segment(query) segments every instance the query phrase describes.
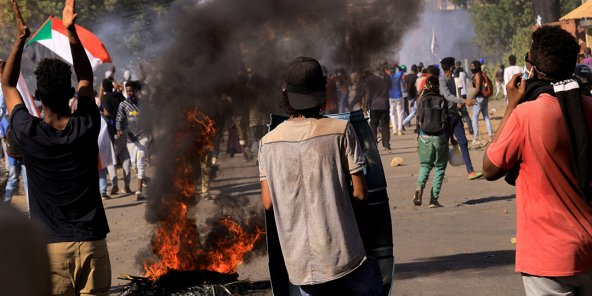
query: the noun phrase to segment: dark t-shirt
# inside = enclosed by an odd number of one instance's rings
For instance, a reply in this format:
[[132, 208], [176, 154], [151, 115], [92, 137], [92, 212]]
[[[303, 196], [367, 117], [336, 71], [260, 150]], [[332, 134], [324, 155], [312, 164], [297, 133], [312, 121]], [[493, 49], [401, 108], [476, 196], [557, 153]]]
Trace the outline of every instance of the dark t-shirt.
[[389, 110], [389, 97], [391, 86], [391, 81], [388, 75], [385, 74], [381, 77], [373, 74], [366, 78], [366, 95], [367, 99], [366, 103], [368, 108], [371, 110]]
[[30, 211], [31, 217], [44, 223], [49, 234], [48, 243], [62, 242], [89, 241], [104, 239], [109, 229], [98, 186], [98, 136], [100, 128], [100, 114], [94, 101], [90, 98], [78, 98], [78, 109], [71, 116], [65, 129], [61, 131], [54, 129], [40, 118], [34, 117], [30, 114], [24, 104], [19, 104], [13, 109], [10, 121], [12, 135], [21, 148], [25, 165], [27, 170]]
[[120, 93], [107, 93], [102, 96], [101, 101], [102, 106], [104, 110], [106, 110], [109, 115], [109, 117], [111, 117], [115, 118], [117, 115], [119, 104], [125, 100], [125, 97]]
[[406, 75], [406, 77], [404, 78], [406, 86], [407, 86], [408, 95], [410, 99], [414, 99], [416, 98], [418, 93], [415, 85], [416, 83], [417, 78], [418, 78], [416, 74], [411, 73], [411, 74]]
[[103, 108], [109, 115], [105, 116], [105, 119], [108, 125], [108, 129], [110, 137], [113, 142], [114, 136], [116, 133], [116, 127], [115, 129], [116, 122], [116, 118], [118, 110], [120, 103], [124, 101], [125, 97], [119, 92], [115, 93], [110, 93], [104, 94], [101, 98], [101, 104]]

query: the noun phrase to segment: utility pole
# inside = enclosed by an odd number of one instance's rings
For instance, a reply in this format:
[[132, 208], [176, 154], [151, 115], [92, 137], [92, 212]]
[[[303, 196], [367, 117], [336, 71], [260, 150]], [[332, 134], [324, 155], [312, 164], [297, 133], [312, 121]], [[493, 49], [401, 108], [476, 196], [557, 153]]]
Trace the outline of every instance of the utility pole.
[[560, 13], [560, 0], [532, 0], [533, 10], [533, 17], [534, 21], [533, 24], [538, 24], [539, 20], [543, 24], [554, 22], [558, 21], [561, 16]]

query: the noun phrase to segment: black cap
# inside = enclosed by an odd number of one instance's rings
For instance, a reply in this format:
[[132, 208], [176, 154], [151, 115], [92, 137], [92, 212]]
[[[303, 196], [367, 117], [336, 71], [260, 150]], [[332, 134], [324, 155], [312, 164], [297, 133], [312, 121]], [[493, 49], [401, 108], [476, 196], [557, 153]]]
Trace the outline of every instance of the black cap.
[[297, 110], [302, 110], [320, 106], [326, 102], [326, 78], [324, 77], [322, 68], [318, 61], [312, 58], [306, 57], [298, 57], [290, 62], [287, 67], [285, 81], [288, 94], [288, 99], [291, 107]]

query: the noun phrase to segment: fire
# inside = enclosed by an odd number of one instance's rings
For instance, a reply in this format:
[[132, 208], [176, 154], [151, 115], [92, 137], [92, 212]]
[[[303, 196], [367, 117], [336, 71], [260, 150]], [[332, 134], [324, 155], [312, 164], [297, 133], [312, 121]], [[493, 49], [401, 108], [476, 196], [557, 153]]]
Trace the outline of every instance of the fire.
[[[184, 151], [177, 156], [173, 170], [172, 189], [169, 195], [162, 198], [162, 206], [167, 214], [157, 225], [151, 244], [152, 250], [158, 257], [157, 261], [144, 263], [145, 276], [156, 279], [172, 270], [184, 271], [203, 270], [215, 271], [221, 273], [235, 273], [247, 253], [252, 250], [256, 242], [263, 237], [264, 232], [259, 226], [251, 233], [245, 231], [239, 222], [229, 217], [223, 217], [218, 220], [217, 237], [202, 244], [195, 220], [188, 215], [190, 207], [194, 205], [197, 191], [197, 181], [199, 174], [199, 161], [211, 150], [213, 137], [215, 133], [214, 122], [202, 113], [194, 110], [184, 112], [185, 121], [179, 127], [175, 136], [177, 146], [183, 147], [188, 144]], [[187, 143], [188, 138], [191, 142]]]

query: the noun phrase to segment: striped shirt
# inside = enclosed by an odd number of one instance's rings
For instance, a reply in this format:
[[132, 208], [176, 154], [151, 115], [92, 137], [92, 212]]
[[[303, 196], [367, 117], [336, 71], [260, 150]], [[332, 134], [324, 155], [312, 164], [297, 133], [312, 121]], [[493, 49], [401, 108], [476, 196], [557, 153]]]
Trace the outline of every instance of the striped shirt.
[[116, 120], [116, 131], [122, 131], [127, 134], [127, 142], [130, 143], [137, 142], [144, 137], [144, 132], [140, 126], [139, 121], [140, 110], [137, 105], [133, 103], [126, 99], [126, 100], [120, 103], [118, 109]]

